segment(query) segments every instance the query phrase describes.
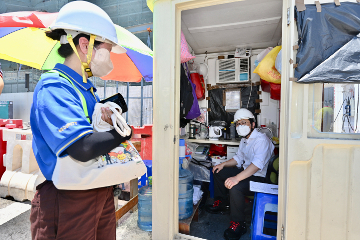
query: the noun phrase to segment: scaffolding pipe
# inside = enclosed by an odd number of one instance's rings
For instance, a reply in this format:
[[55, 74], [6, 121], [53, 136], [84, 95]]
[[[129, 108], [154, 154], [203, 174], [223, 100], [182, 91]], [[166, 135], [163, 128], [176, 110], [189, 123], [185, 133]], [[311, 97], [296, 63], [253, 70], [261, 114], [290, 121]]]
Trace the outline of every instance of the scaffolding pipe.
[[143, 125], [143, 84], [144, 80], [142, 77], [141, 82], [141, 107], [140, 122], [140, 127], [144, 126]]
[[104, 98], [103, 99], [107, 98], [106, 97], [106, 80], [104, 80]]
[[[127, 82], [127, 97], [126, 95], [127, 100], [126, 100], [128, 108], [129, 109], [129, 86], [129, 82]], [[128, 111], [126, 115], [126, 122], [128, 122], [128, 117], [129, 113], [128, 115], [129, 111], [128, 109]]]

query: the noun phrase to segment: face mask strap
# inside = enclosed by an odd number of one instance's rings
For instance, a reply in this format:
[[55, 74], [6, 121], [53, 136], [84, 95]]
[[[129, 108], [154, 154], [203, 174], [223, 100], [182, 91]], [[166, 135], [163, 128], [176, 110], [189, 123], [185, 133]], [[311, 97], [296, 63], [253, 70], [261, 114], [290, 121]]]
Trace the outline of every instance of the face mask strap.
[[251, 134], [254, 129], [253, 130], [251, 126], [250, 128], [250, 132], [244, 137], [247, 138], [250, 134], [251, 136]]
[[85, 83], [87, 83], [87, 79], [85, 75], [85, 72], [87, 72], [89, 77], [93, 76], [93, 75], [90, 68], [89, 67], [90, 62], [92, 58], [92, 54], [95, 38], [96, 36], [92, 34], [90, 35], [90, 39], [88, 49], [87, 58], [87, 62], [82, 62], [80, 57], [78, 53], [72, 38], [71, 34], [68, 34], [67, 37], [68, 42], [79, 59], [81, 63], [81, 67], [83, 79], [84, 84]]

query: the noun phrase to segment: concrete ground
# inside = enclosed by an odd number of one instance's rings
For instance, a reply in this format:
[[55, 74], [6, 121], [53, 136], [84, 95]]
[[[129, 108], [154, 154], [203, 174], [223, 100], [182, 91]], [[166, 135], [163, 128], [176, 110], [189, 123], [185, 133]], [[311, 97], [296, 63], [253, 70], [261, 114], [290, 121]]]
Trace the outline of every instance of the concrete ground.
[[[136, 211], [132, 213], [129, 212], [126, 214], [118, 221], [116, 231], [116, 239], [119, 240], [121, 239], [148, 240], [152, 239], [152, 235], [151, 232], [147, 232], [140, 229], [137, 225], [138, 215], [138, 211]], [[125, 204], [127, 202], [119, 200], [119, 205]]]
[[119, 220], [117, 229], [116, 230], [116, 239], [118, 240], [122, 239], [147, 240], [151, 240], [152, 238], [152, 233], [150, 232], [142, 231], [137, 225], [138, 216], [138, 212], [137, 211], [133, 213], [128, 213], [122, 217], [123, 218]]
[[[30, 218], [30, 201], [20, 203], [9, 199], [0, 198], [0, 240], [31, 240], [29, 216]], [[190, 235], [201, 238], [211, 240], [218, 240], [223, 239], [223, 233], [225, 229], [229, 227], [230, 217], [228, 213], [223, 215], [219, 214], [215, 215], [207, 213], [204, 208], [200, 208], [199, 217], [199, 222], [193, 222], [190, 227]], [[136, 211], [133, 213], [126, 213], [119, 221], [116, 230], [116, 239], [119, 240], [127, 239], [136, 240], [152, 240], [152, 233], [143, 231], [137, 226], [138, 212]], [[251, 218], [251, 204], [249, 204], [247, 211], [248, 215], [247, 220], [248, 230], [246, 234], [242, 236], [240, 240], [250, 240], [250, 230], [249, 230]], [[208, 199], [207, 204], [213, 203], [213, 199]]]
[[[30, 216], [30, 202], [25, 202], [21, 203], [6, 199], [0, 197], [0, 239], [13, 240], [25, 240], [31, 239], [29, 218]], [[15, 209], [23, 209], [23, 211], [18, 211]]]
[[[29, 219], [30, 217], [30, 202], [19, 202], [8, 199], [0, 198], [0, 240], [31, 240], [30, 223]], [[122, 240], [126, 239], [129, 240], [151, 240], [151, 232], [146, 232], [137, 227], [138, 212], [136, 211], [133, 213], [128, 213], [121, 218], [118, 223], [116, 230], [116, 240]]]

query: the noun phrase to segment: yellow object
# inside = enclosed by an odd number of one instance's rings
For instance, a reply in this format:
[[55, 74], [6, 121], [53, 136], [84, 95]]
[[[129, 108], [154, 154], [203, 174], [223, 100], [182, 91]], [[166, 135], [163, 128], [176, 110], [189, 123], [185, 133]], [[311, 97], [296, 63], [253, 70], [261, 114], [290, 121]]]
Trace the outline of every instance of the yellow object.
[[153, 12], [154, 4], [154, 0], [147, 0], [147, 5], [149, 9]]
[[276, 137], [272, 137], [273, 143], [278, 144], [279, 144], [279, 138]]
[[279, 84], [281, 83], [281, 74], [276, 70], [275, 65], [275, 61], [278, 54], [281, 49], [281, 46], [276, 46], [278, 47], [273, 48], [263, 59], [255, 69], [253, 73], [257, 73], [260, 77], [260, 78], [264, 80], [272, 83]]
[[117, 157], [119, 160], [122, 160], [126, 158], [126, 155], [124, 154], [118, 154]]
[[93, 76], [93, 75], [89, 66], [92, 56], [92, 54], [94, 43], [96, 36], [92, 34], [91, 33], [90, 38], [87, 56], [87, 62], [82, 62], [76, 48], [72, 38], [71, 34], [67, 34], [67, 39], [73, 50], [79, 59], [81, 63], [81, 66], [83, 78], [83, 82], [86, 83], [87, 83], [87, 79], [85, 75], [85, 72], [87, 72], [89, 77]]
[[[2, 59], [22, 64], [39, 69], [41, 69], [45, 61], [56, 44], [58, 42], [45, 36], [45, 31], [48, 29], [42, 29], [29, 27], [11, 33], [12, 38], [4, 37], [0, 38], [0, 59]], [[32, 41], [24, 41], [24, 36], [25, 36]], [[36, 45], [31, 39], [37, 39]]]
[[315, 124], [315, 128], [322, 132], [328, 132], [332, 131], [333, 127], [333, 122], [334, 112], [332, 108], [330, 107], [324, 107], [317, 111], [317, 112], [314, 117]]

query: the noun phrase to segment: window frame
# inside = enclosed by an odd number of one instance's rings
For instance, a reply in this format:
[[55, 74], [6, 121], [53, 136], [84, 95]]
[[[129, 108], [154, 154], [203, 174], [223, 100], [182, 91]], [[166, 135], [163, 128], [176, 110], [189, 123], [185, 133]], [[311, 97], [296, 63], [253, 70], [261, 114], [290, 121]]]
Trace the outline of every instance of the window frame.
[[315, 139], [330, 139], [353, 140], [360, 140], [360, 133], [349, 133], [327, 132], [323, 132], [315, 127], [315, 116], [318, 111], [322, 108], [323, 104], [322, 100], [323, 96], [323, 83], [313, 83], [309, 84], [308, 99], [308, 105], [309, 103], [308, 112], [308, 120], [307, 137]]

